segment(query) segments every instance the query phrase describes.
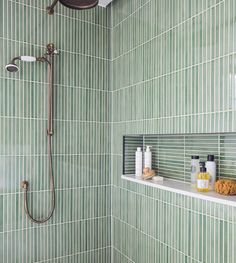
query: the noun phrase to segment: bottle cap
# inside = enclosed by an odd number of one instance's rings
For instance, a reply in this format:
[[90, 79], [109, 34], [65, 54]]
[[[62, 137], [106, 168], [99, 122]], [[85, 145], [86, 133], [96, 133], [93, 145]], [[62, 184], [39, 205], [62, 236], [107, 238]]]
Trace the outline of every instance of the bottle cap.
[[137, 147], [137, 151], [140, 152], [141, 152], [141, 147]]
[[203, 167], [200, 167], [200, 172], [203, 173], [207, 171], [206, 167], [205, 166], [201, 166]]
[[199, 156], [191, 156], [191, 159], [199, 159]]
[[205, 163], [206, 162], [203, 161], [199, 162], [200, 167], [205, 167]]
[[153, 146], [146, 146], [146, 152], [150, 152], [150, 148]]
[[208, 155], [207, 157], [207, 161], [212, 161], [213, 163], [214, 159], [214, 155]]

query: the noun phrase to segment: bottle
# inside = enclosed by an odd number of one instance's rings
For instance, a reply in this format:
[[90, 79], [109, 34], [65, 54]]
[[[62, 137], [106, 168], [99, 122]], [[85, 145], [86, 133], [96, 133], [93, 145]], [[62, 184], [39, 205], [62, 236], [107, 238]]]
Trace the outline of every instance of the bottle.
[[195, 188], [196, 188], [197, 177], [200, 171], [200, 169], [199, 156], [191, 156], [191, 186]]
[[210, 175], [211, 176], [210, 183], [210, 189], [213, 190], [214, 190], [214, 186], [216, 181], [216, 164], [215, 160], [214, 155], [208, 155], [207, 158], [206, 167], [207, 171]]
[[197, 190], [200, 192], [208, 192], [210, 187], [210, 175], [207, 171], [205, 165], [205, 164], [201, 167], [200, 168], [200, 172], [197, 177]]
[[135, 175], [138, 179], [139, 178], [142, 176], [142, 154], [141, 147], [138, 147], [136, 152], [135, 165]]
[[143, 157], [145, 157], [144, 160], [145, 158], [144, 163], [144, 168], [148, 168], [152, 169], [152, 154], [150, 150], [151, 146], [146, 146], [145, 156]]

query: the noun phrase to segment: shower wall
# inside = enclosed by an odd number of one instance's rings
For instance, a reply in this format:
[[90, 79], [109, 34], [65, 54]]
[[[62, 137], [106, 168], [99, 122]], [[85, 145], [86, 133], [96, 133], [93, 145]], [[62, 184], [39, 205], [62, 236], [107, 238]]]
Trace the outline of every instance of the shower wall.
[[[225, 132], [236, 132], [235, 111], [235, 70], [236, 42], [235, 38], [236, 20], [236, 5], [235, 0], [117, 0], [112, 3], [112, 126], [111, 140], [112, 202], [112, 257], [114, 263], [157, 263], [234, 263], [236, 255], [236, 209], [229, 206], [200, 200], [122, 180], [122, 136], [126, 134], [162, 134], [166, 144], [163, 143], [162, 161], [169, 167], [173, 167], [172, 171], [174, 176], [174, 165], [182, 161], [176, 160], [173, 151], [180, 153], [176, 141], [171, 145], [167, 135], [182, 134]], [[227, 163], [224, 168], [235, 177], [235, 134], [230, 148], [226, 153], [233, 160], [225, 160]], [[201, 140], [199, 136], [194, 139], [201, 152]], [[169, 147], [169, 151], [164, 152], [164, 146]]]
[[[48, 16], [44, 10], [51, 1], [3, 0], [0, 4], [0, 66], [0, 230], [0, 263], [58, 262], [109, 263], [111, 242], [110, 225], [110, 181], [109, 170], [110, 164], [109, 105], [110, 27], [110, 9], [96, 8], [92, 10], [77, 12], [64, 8], [58, 4], [54, 16]], [[54, 43], [61, 53], [55, 57], [54, 113], [53, 164], [56, 188], [56, 207], [52, 220], [43, 225], [32, 224], [26, 217], [23, 208], [23, 193], [19, 185], [22, 180], [28, 180], [30, 185], [30, 210], [36, 218], [46, 216], [50, 208], [50, 190], [47, 156], [47, 66], [42, 63], [28, 64], [20, 62], [20, 73], [12, 74], [5, 71], [4, 66], [14, 57], [20, 55], [28, 55], [41, 56], [45, 51], [45, 45], [50, 42]]]

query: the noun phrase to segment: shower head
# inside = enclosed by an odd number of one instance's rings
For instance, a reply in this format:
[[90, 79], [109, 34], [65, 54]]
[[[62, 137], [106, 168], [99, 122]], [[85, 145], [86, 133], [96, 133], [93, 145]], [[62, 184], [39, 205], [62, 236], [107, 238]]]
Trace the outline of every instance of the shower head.
[[34, 62], [38, 59], [36, 57], [30, 56], [21, 56], [17, 57], [13, 58], [13, 59], [10, 63], [5, 66], [5, 69], [10, 72], [13, 73], [14, 71], [14, 73], [19, 71], [19, 67], [15, 64], [15, 61], [18, 60], [26, 62]]
[[97, 5], [99, 1], [97, 0], [59, 0], [60, 2], [60, 3], [69, 8], [78, 10], [89, 9], [94, 7], [97, 6]]
[[54, 12], [54, 8], [58, 1], [63, 5], [67, 7], [72, 9], [79, 10], [89, 9], [97, 6], [99, 1], [100, 0], [54, 0], [52, 4], [50, 4], [52, 5], [47, 7], [48, 14], [52, 15]]
[[6, 70], [12, 73], [14, 72], [18, 72], [19, 71], [19, 67], [14, 63], [10, 63], [6, 65], [5, 68]]

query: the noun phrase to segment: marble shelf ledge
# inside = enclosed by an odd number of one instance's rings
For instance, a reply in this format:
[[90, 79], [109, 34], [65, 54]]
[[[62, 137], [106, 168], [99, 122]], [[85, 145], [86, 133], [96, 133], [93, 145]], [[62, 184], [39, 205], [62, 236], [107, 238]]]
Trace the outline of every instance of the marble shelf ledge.
[[224, 196], [217, 193], [213, 191], [207, 192], [209, 193], [201, 193], [194, 189], [193, 189], [189, 183], [182, 182], [170, 179], [164, 178], [164, 182], [157, 182], [150, 180], [144, 180], [136, 178], [134, 175], [122, 175], [122, 179], [136, 183], [156, 188], [176, 193], [191, 197], [218, 203], [231, 206], [236, 207], [236, 196]]

